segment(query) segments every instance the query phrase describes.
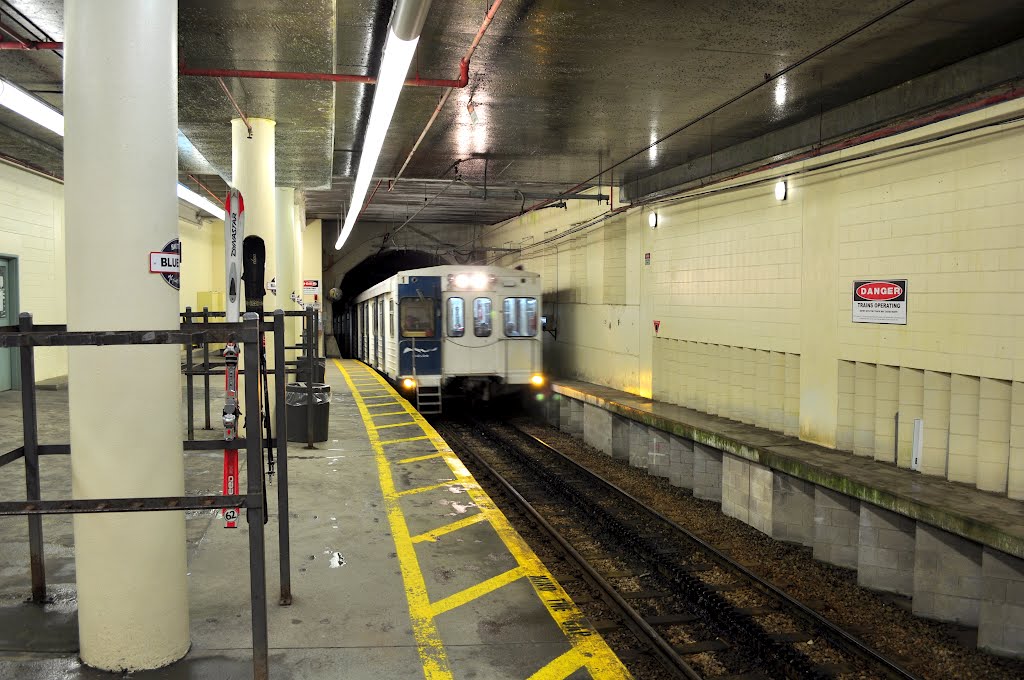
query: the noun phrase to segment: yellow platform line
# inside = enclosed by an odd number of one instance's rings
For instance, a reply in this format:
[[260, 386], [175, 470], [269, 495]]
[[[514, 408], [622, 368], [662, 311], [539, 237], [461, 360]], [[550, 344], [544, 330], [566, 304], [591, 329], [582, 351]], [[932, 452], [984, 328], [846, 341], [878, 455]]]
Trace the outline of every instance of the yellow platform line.
[[587, 665], [587, 659], [578, 649], [574, 648], [556, 658], [533, 674], [527, 680], [562, 680]]
[[439, 537], [477, 523], [486, 519], [486, 515], [478, 512], [430, 531], [412, 537], [412, 543], [418, 543], [428, 541], [435, 542]]
[[[379, 430], [400, 427], [416, 425], [418, 424], [414, 421], [409, 421], [407, 422], [395, 423], [379, 425], [375, 425], [375, 428]], [[376, 417], [376, 414], [373, 416]]]
[[398, 410], [400, 411], [395, 411], [383, 413], [373, 413], [372, 415], [374, 418], [393, 415], [404, 415], [409, 412], [405, 410]]
[[366, 400], [375, 399], [373, 400], [385, 399], [389, 400], [394, 403], [396, 403], [390, 393], [374, 396], [363, 397], [364, 401]]
[[429, 454], [407, 458], [396, 461], [399, 464], [404, 464], [422, 461], [430, 459], [441, 458], [445, 455], [440, 452], [437, 452]]
[[434, 619], [424, 579], [405, 519], [402, 513], [390, 466], [366, 405], [353, 384], [349, 375], [340, 361], [334, 361], [352, 390], [356, 403], [366, 427], [371, 446], [374, 451], [386, 512], [399, 561], [409, 609], [409, 613], [425, 680], [451, 680], [453, 676], [448, 659]]
[[398, 492], [398, 495], [402, 497], [427, 492], [433, 490], [444, 488], [457, 485], [462, 487], [462, 485], [450, 480], [430, 485], [404, 490]]
[[463, 590], [433, 603], [431, 607], [435, 617], [444, 613], [490, 593], [525, 576], [523, 568], [519, 566]]
[[428, 440], [431, 437], [424, 435], [420, 435], [411, 437], [387, 440], [384, 440], [380, 442], [383, 445], [395, 444], [416, 441]]
[[[569, 653], [561, 655], [539, 671], [535, 677], [544, 679], [566, 677], [584, 665], [596, 680], [627, 680], [633, 677], [600, 635], [590, 627], [583, 615], [536, 555], [483, 490], [458, 458], [424, 417], [419, 413], [378, 375], [366, 368], [369, 373], [399, 399], [397, 403], [405, 409], [424, 432], [424, 436], [381, 442], [360, 397], [355, 396], [369, 434], [372, 430], [371, 445], [376, 441], [381, 447], [380, 451], [375, 445], [379, 468], [388, 461], [383, 456], [382, 444], [421, 440], [429, 440], [462, 486], [514, 557], [542, 603], [568, 640], [572, 648]], [[418, 567], [415, 550], [405, 526], [405, 533], [391, 530], [397, 547], [400, 540], [408, 540], [413, 562]], [[386, 477], [381, 475], [382, 490], [386, 481], [394, 488], [389, 466]], [[581, 659], [582, 664], [572, 667], [572, 651]], [[347, 372], [339, 361], [334, 361], [346, 379], [350, 380]], [[415, 607], [410, 598], [410, 616]], [[404, 526], [400, 508], [396, 511]], [[398, 550], [400, 562], [404, 551]], [[420, 583], [424, 583], [423, 576], [419, 574]], [[446, 598], [433, 606], [452, 599]], [[397, 492], [393, 502], [398, 503]], [[462, 604], [473, 597], [454, 605]]]
[[[367, 404], [365, 405], [369, 408], [382, 407], [392, 407], [400, 405], [398, 402], [391, 400], [393, 401], [386, 402]], [[373, 414], [376, 415], [376, 413]]]

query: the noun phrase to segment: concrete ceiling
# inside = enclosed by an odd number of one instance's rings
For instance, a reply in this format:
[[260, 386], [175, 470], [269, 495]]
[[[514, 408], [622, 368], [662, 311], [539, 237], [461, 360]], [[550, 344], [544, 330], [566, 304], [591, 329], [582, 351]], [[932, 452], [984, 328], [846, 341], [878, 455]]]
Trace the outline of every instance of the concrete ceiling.
[[[437, 224], [460, 222], [490, 223], [511, 216], [540, 197], [556, 195], [630, 156], [637, 155], [600, 178], [602, 183], [644, 182], [692, 160], [721, 152], [1024, 37], [1024, 4], [1010, 0], [879, 0], [794, 0], [787, 2], [670, 0], [642, 3], [621, 0], [581, 3], [564, 0], [505, 0], [473, 59], [468, 88], [455, 91], [393, 192], [387, 189], [437, 103], [440, 89], [406, 87], [376, 170], [384, 180], [362, 219], [399, 224], [415, 214], [414, 222]], [[392, 0], [180, 1], [179, 56], [193, 67], [329, 71], [375, 75], [379, 63]], [[277, 119], [278, 183], [307, 188], [307, 214], [334, 218], [346, 209], [374, 88], [365, 85], [227, 79], [227, 84], [247, 114]], [[182, 160], [183, 181], [194, 186], [190, 173], [219, 195], [230, 175], [230, 104], [215, 79], [179, 78], [179, 125], [211, 164]], [[434, 0], [412, 69], [423, 77], [452, 78], [488, 7], [487, 0]], [[59, 175], [61, 139], [0, 111], [0, 152]], [[0, 52], [0, 73], [60, 106], [61, 60], [57, 53]], [[63, 3], [58, 0], [1, 0], [0, 17], [35, 38], [61, 40]], [[858, 121], [861, 127], [911, 113], [914, 105], [895, 99]], [[965, 94], [995, 85], [987, 71], [956, 85]], [[827, 45], [831, 47], [780, 78], [765, 83], [765, 74], [775, 74]], [[713, 114], [700, 118], [760, 82], [763, 86]], [[833, 42], [897, 7], [901, 8], [832, 46]], [[685, 128], [649, 150], [646, 146], [679, 128]], [[473, 123], [466, 107], [472, 100], [478, 119]], [[1020, 63], [1006, 67], [1020, 77]]]

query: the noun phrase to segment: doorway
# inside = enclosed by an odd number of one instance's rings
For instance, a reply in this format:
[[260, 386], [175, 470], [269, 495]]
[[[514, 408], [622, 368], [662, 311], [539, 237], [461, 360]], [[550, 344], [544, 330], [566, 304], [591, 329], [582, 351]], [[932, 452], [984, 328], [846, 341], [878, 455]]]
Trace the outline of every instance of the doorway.
[[[13, 325], [17, 324], [16, 273], [16, 259], [0, 256], [0, 327]], [[0, 348], [0, 392], [10, 390], [14, 387], [13, 350], [9, 348]]]

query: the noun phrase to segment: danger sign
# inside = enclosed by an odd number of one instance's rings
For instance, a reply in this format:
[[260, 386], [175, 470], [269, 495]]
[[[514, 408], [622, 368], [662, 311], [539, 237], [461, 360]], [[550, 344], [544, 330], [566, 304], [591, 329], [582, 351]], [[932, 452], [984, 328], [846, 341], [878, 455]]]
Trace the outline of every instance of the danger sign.
[[319, 280], [303, 280], [303, 295], [319, 295], [320, 285]]
[[852, 315], [852, 322], [859, 323], [892, 324], [903, 325], [907, 324], [907, 280], [865, 280], [867, 281], [854, 281]]

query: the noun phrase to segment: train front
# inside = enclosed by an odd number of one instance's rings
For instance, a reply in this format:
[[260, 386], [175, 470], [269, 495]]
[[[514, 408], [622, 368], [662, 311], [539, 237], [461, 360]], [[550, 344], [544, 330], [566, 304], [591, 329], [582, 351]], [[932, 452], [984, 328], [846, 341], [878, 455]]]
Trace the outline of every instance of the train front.
[[[445, 393], [460, 393], [484, 400], [507, 394], [542, 388], [545, 383], [542, 367], [542, 339], [540, 330], [541, 282], [539, 274], [500, 267], [471, 267], [445, 266], [437, 268], [436, 286], [419, 286], [420, 295], [430, 289], [436, 291], [435, 303], [439, 309], [437, 333], [430, 334], [439, 340], [440, 358], [439, 367], [432, 351], [424, 352], [420, 349], [427, 338], [420, 339], [415, 350], [402, 348], [402, 356], [423, 364], [440, 373], [440, 383]], [[425, 311], [426, 300], [418, 296], [414, 299], [400, 295], [400, 309]], [[403, 311], [403, 336], [406, 326], [406, 317]], [[416, 326], [410, 318], [410, 330]]]

